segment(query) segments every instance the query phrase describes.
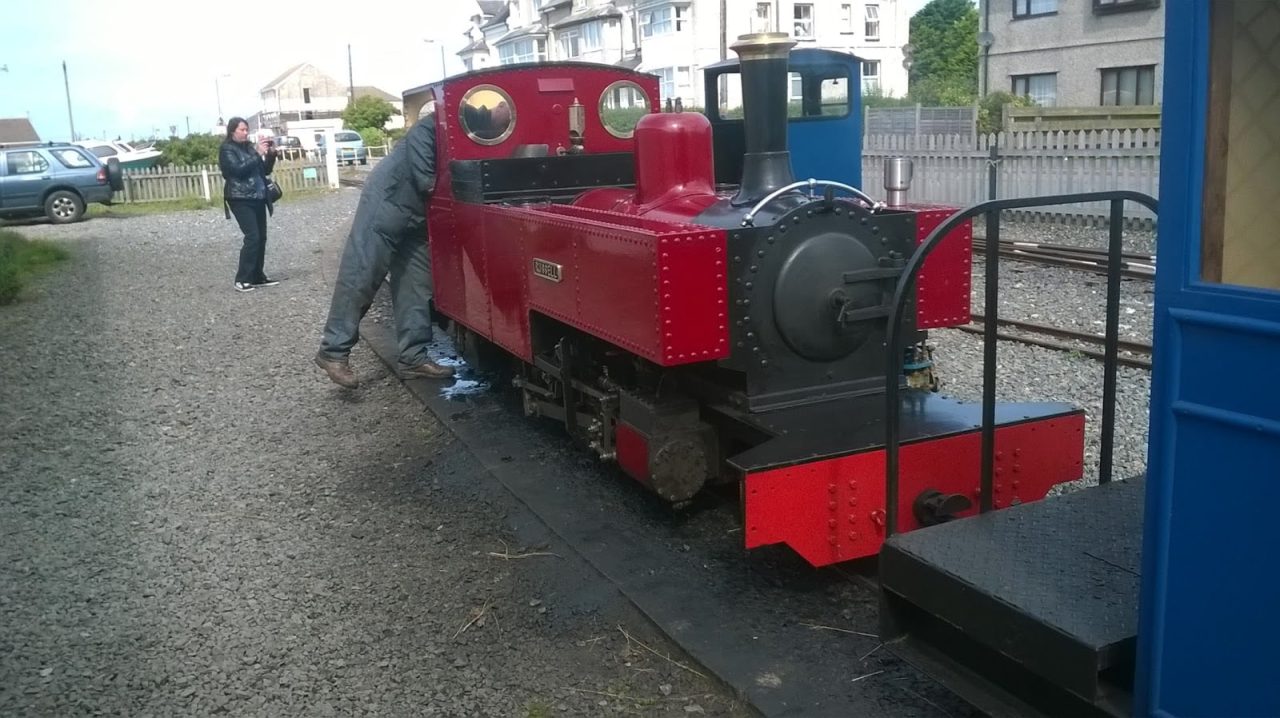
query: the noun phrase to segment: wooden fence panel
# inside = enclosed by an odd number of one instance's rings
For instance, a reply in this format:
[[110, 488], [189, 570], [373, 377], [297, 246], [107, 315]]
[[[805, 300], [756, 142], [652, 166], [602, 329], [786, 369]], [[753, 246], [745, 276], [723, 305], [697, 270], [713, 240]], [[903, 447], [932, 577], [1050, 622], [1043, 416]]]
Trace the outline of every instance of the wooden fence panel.
[[[124, 173], [124, 188], [113, 195], [113, 203], [138, 203], [172, 201], [186, 199], [204, 199], [217, 203], [221, 201], [224, 182], [216, 165], [202, 166], [171, 166], [129, 170]], [[285, 193], [329, 187], [327, 169], [324, 165], [306, 162], [277, 162], [271, 176]]]
[[[1159, 130], [1128, 130], [1029, 132], [1000, 133], [996, 135], [916, 137], [912, 136], [866, 137], [864, 143], [864, 186], [879, 189], [886, 158], [905, 156], [914, 160], [914, 181], [908, 196], [915, 202], [969, 206], [989, 199], [987, 177], [990, 147], [997, 147], [997, 199], [1115, 190], [1132, 190], [1158, 197], [1160, 138]], [[1045, 222], [1069, 222], [1102, 225], [1110, 215], [1105, 201], [1016, 214], [1020, 219]], [[1126, 221], [1134, 226], [1153, 226], [1154, 216], [1144, 206], [1125, 204]]]

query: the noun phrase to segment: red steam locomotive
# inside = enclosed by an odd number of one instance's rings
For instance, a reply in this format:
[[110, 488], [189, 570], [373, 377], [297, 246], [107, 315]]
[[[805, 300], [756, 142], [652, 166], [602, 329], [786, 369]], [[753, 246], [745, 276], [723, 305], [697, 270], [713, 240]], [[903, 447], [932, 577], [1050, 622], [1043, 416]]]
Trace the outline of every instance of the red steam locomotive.
[[[742, 118], [713, 125], [702, 112], [660, 112], [656, 77], [615, 67], [579, 63], [520, 65], [469, 72], [431, 87], [439, 153], [437, 186], [428, 213], [436, 311], [448, 319], [461, 355], [478, 371], [515, 364], [527, 414], [560, 420], [571, 434], [669, 502], [681, 505], [710, 484], [739, 483], [746, 547], [785, 543], [815, 567], [877, 554], [884, 537], [884, 368], [888, 305], [907, 258], [951, 209], [884, 204], [849, 184], [819, 179], [795, 182], [788, 146], [788, 68], [793, 40], [778, 33], [742, 36], [736, 44]], [[978, 490], [980, 406], [942, 397], [932, 387], [924, 330], [969, 322], [970, 232], [966, 226], [929, 258], [915, 291], [902, 374], [900, 505], [904, 531], [972, 512]], [[1058, 403], [999, 406], [996, 506], [1041, 499], [1053, 485], [1082, 475], [1083, 413]], [[740, 158], [715, 157], [716, 133], [740, 137], [745, 151]], [[716, 181], [716, 159], [742, 168], [737, 182]]]

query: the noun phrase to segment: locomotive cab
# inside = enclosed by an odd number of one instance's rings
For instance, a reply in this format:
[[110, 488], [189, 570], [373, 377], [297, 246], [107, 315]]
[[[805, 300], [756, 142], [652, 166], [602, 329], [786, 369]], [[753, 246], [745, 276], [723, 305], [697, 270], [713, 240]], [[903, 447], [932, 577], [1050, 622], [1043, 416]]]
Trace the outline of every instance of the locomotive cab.
[[[789, 53], [786, 83], [787, 99], [787, 143], [796, 177], [829, 179], [863, 189], [861, 145], [847, 138], [863, 136], [860, 90], [861, 60], [853, 55], [828, 49], [796, 48]], [[742, 175], [742, 159], [746, 149], [741, 61], [735, 57], [704, 67], [704, 105], [714, 136], [716, 182], [726, 188], [736, 187]]]

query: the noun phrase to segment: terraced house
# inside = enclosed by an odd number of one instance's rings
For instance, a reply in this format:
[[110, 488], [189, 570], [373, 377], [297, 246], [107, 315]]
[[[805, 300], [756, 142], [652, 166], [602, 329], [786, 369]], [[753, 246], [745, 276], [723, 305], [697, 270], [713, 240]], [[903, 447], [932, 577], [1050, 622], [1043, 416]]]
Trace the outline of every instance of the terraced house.
[[469, 70], [492, 65], [550, 61], [581, 61], [614, 64], [658, 75], [663, 102], [679, 98], [686, 107], [703, 105], [702, 67], [736, 55], [728, 48], [740, 34], [763, 31], [782, 31], [793, 35], [801, 47], [821, 47], [849, 52], [863, 59], [863, 90], [878, 90], [898, 97], [907, 94], [907, 77], [902, 50], [908, 39], [909, 21], [897, 0], [814, 0], [803, 2], [791, 0], [479, 0], [468, 34], [471, 42], [458, 54]]
[[1148, 107], [1162, 103], [1164, 12], [1161, 0], [981, 0], [980, 22], [987, 32], [980, 62], [981, 84], [984, 92], [1003, 90], [1030, 97], [1040, 107]]

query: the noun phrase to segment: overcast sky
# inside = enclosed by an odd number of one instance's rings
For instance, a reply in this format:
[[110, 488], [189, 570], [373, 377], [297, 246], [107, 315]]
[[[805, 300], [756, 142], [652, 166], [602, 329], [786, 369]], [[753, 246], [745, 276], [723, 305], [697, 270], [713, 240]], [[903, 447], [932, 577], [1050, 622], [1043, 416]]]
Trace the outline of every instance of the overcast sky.
[[[4, 39], [0, 49], [0, 99], [0, 117], [29, 117], [44, 140], [68, 140], [70, 132], [62, 62], [67, 62], [72, 114], [77, 134], [87, 138], [149, 136], [154, 130], [167, 137], [172, 124], [179, 133], [209, 131], [217, 119], [220, 93], [222, 116], [249, 115], [260, 109], [259, 90], [273, 78], [298, 62], [311, 62], [345, 83], [347, 76], [347, 46], [350, 42], [355, 85], [375, 85], [393, 94], [440, 77], [440, 45], [425, 42], [442, 39], [449, 73], [464, 69], [455, 54], [466, 43], [463, 33], [475, 5], [469, 0], [425, 0], [335, 4], [332, 10], [319, 10], [321, 3], [278, 0], [267, 3], [188, 3], [177, 0], [2, 0]], [[901, 0], [912, 15], [929, 0]], [[186, 19], [178, 19], [179, 6]]]

